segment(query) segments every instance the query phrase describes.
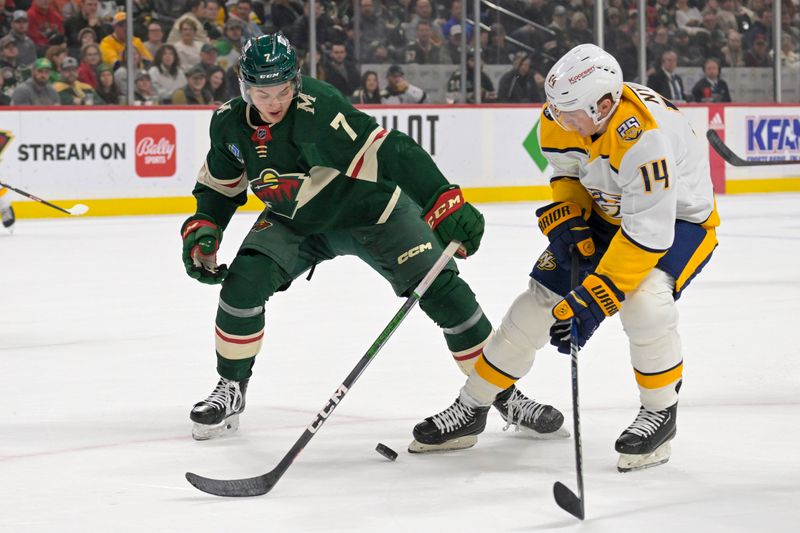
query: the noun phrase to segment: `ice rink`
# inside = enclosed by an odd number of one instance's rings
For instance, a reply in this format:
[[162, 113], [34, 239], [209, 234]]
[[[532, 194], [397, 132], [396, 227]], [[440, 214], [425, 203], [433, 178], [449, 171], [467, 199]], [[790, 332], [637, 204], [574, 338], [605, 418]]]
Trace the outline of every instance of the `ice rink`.
[[[320, 264], [310, 283], [302, 279], [269, 301], [264, 348], [256, 364], [238, 434], [218, 441], [196, 442], [190, 438], [189, 408], [208, 394], [216, 382], [213, 328], [218, 289], [192, 281], [182, 270], [179, 216], [19, 220], [13, 237], [0, 229], [0, 375], [3, 389], [0, 426], [0, 531], [14, 533], [105, 532], [519, 532], [523, 531], [642, 532], [796, 532], [800, 526], [800, 350], [797, 338], [800, 295], [800, 195], [719, 196], [720, 244], [712, 260], [679, 301], [686, 373], [671, 461], [662, 467], [629, 474], [617, 474], [614, 440], [635, 416], [640, 404], [619, 319], [607, 320], [581, 353], [581, 392], [587, 521], [582, 524], [555, 505], [551, 485], [558, 480], [575, 489], [573, 440], [539, 441], [508, 431], [495, 411], [475, 448], [448, 454], [413, 456], [406, 452], [414, 423], [450, 405], [463, 381], [437, 329], [417, 307], [271, 493], [251, 499], [223, 499], [198, 492], [183, 479], [186, 471], [222, 478], [250, 477], [272, 470], [402, 304], [379, 276], [351, 257]], [[530, 268], [546, 242], [535, 226], [534, 204], [480, 205], [488, 223], [480, 253], [459, 265], [493, 323], [497, 323], [515, 296], [525, 288]], [[549, 347], [540, 352], [531, 374], [519, 382], [525, 392], [562, 409], [571, 430], [569, 359]], [[226, 233], [219, 258], [228, 263], [257, 214], [239, 213]], [[381, 441], [401, 454], [393, 464], [374, 451]]]

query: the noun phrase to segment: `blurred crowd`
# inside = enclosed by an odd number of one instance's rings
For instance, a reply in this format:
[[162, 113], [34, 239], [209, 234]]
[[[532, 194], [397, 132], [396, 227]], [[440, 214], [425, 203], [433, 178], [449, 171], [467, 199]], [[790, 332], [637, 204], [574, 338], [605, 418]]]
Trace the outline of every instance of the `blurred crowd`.
[[[237, 62], [242, 43], [250, 37], [281, 30], [299, 51], [306, 74], [309, 67], [309, 2], [283, 0], [134, 0], [133, 21], [134, 97], [128, 95], [125, 0], [0, 0], [0, 105], [93, 105], [216, 104], [238, 95]], [[633, 0], [606, 0], [604, 47], [618, 58], [626, 81], [642, 81], [676, 101], [730, 101], [730, 94], [720, 75], [723, 67], [770, 67], [777, 53], [785, 66], [800, 69], [800, 0], [782, 0], [782, 37], [779, 51], [773, 48], [773, 0], [648, 0], [646, 10], [648, 79], [637, 80], [637, 2]], [[464, 92], [468, 101], [475, 101], [474, 25], [462, 19], [462, 0], [357, 0], [360, 9], [356, 12], [353, 1], [317, 1], [314, 16], [318, 49], [317, 77], [331, 83], [355, 103], [378, 104], [425, 103], [426, 92], [406, 77], [407, 65], [444, 65], [447, 101], [456, 103]], [[522, 103], [543, 101], [544, 74], [562, 54], [577, 44], [593, 41], [594, 0], [494, 0], [500, 11], [483, 5], [479, 30], [481, 65], [500, 65], [506, 68], [496, 85], [486, 73], [479, 73], [482, 102]], [[675, 71], [678, 66], [703, 68], [703, 77], [693, 88], [685, 87]], [[467, 56], [466, 89], [462, 92], [461, 53]], [[386, 65], [382, 77], [374, 70], [362, 71], [361, 64]], [[467, 35], [467, 49], [462, 51], [462, 35]], [[527, 20], [504, 14], [505, 9]], [[474, 3], [470, 0], [467, 7], [472, 15]]]

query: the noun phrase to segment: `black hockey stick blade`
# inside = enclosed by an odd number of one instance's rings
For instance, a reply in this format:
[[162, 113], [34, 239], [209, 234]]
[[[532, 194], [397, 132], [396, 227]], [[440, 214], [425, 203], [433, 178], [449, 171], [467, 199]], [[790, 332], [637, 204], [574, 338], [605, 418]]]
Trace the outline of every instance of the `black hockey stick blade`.
[[709, 143], [720, 156], [724, 160], [729, 164], [736, 167], [757, 166], [789, 165], [800, 164], [800, 161], [784, 160], [760, 161], [748, 161], [743, 159], [737, 155], [724, 143], [715, 130], [708, 130], [706, 136]]
[[189, 472], [187, 472], [185, 476], [188, 482], [198, 489], [209, 494], [227, 497], [248, 497], [264, 495], [272, 489], [280, 478], [280, 475], [275, 475], [274, 470], [266, 474], [250, 478], [231, 480], [220, 480], [208, 478]]
[[553, 492], [556, 503], [563, 509], [577, 518], [584, 521], [584, 508], [583, 501], [561, 482], [556, 481], [553, 486]]

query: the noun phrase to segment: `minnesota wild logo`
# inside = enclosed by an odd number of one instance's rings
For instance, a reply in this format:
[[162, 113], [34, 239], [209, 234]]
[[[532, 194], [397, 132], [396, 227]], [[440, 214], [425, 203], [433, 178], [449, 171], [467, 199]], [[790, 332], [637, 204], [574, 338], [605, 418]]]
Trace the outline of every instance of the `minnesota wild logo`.
[[250, 181], [250, 186], [254, 194], [266, 204], [273, 213], [292, 219], [297, 209], [297, 195], [304, 181], [308, 177], [303, 174], [297, 173], [280, 175], [273, 169], [264, 169], [257, 178]]

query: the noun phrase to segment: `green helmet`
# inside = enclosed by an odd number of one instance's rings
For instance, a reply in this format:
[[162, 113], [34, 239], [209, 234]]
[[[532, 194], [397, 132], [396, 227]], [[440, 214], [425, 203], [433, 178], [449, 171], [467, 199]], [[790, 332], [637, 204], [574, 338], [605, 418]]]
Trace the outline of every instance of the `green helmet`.
[[243, 46], [239, 63], [239, 74], [240, 88], [244, 101], [252, 103], [248, 93], [249, 87], [264, 87], [282, 84], [288, 81], [293, 83], [295, 95], [301, 88], [301, 79], [296, 52], [282, 32], [250, 38]]

